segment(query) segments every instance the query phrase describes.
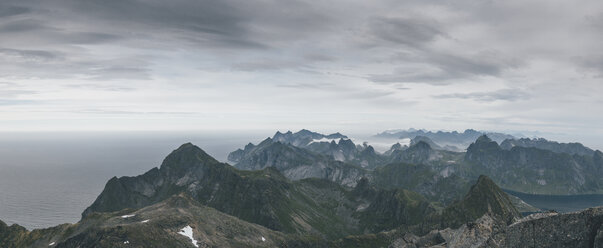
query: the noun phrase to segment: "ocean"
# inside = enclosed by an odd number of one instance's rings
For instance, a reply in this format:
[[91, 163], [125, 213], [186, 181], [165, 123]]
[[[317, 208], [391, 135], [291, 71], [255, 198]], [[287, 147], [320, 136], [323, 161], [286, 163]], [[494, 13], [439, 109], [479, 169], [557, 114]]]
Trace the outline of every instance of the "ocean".
[[16, 223], [30, 230], [49, 227], [64, 223], [75, 223], [79, 220], [84, 209], [90, 205], [102, 191], [106, 182], [113, 176], [136, 176], [160, 165], [163, 159], [172, 151], [184, 143], [191, 142], [219, 160], [225, 163], [228, 153], [242, 147], [250, 142], [257, 143], [267, 137], [272, 136], [274, 132], [252, 131], [238, 131], [236, 132], [57, 132], [52, 133], [42, 132], [22, 132], [0, 133], [0, 219], [9, 225]]

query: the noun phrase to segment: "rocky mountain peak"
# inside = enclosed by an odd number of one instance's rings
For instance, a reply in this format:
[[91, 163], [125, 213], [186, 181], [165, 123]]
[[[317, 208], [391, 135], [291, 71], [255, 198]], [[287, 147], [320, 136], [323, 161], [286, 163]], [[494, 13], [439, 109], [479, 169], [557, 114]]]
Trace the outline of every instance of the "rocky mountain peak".
[[475, 142], [475, 144], [489, 143], [494, 142], [486, 135], [481, 135]]
[[462, 201], [445, 210], [443, 216], [444, 222], [453, 227], [457, 227], [467, 222], [476, 220], [487, 213], [494, 218], [509, 224], [521, 217], [521, 215], [512, 203], [508, 196], [487, 176], [481, 175], [465, 196]]
[[390, 150], [397, 150], [402, 149], [402, 145], [398, 142], [397, 143], [391, 146]]
[[431, 150], [432, 148], [427, 142], [420, 140], [422, 141], [419, 141], [413, 145], [409, 147], [409, 150]]
[[180, 177], [187, 172], [205, 164], [210, 163], [214, 164], [219, 162], [209, 155], [204, 151], [200, 148], [196, 146], [191, 143], [185, 143], [175, 150], [168, 155], [164, 160], [160, 168], [161, 172], [167, 175], [173, 174], [173, 176]]

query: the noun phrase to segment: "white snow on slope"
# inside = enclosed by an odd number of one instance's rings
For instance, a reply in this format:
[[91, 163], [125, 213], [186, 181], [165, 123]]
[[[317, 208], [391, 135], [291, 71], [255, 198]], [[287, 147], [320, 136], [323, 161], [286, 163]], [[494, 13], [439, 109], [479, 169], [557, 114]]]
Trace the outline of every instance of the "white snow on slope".
[[132, 217], [136, 216], [133, 214], [131, 215], [124, 215], [120, 217], [123, 218], [125, 218], [123, 219]]
[[262, 235], [261, 239], [264, 243], [266, 240]]
[[188, 226], [185, 227], [180, 230], [182, 231], [178, 232], [178, 233], [191, 239], [192, 244], [196, 247], [199, 247], [197, 243], [197, 239], [196, 241], [193, 237], [193, 234], [192, 229], [189, 224]]
[[51, 246], [55, 245], [55, 242], [52, 242], [48, 245]]
[[146, 223], [150, 220], [148, 219], [146, 220], [141, 221], [141, 223]]

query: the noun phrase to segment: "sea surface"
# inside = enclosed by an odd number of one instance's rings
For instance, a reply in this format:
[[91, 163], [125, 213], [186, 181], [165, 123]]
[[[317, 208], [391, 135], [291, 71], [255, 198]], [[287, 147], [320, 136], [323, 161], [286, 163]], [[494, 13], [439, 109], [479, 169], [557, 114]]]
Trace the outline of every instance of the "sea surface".
[[596, 206], [603, 206], [603, 194], [590, 194], [568, 195], [551, 195], [533, 194], [529, 194], [508, 190], [503, 190], [506, 192], [521, 199], [525, 202], [537, 208], [544, 210], [553, 210], [559, 212], [573, 212]]
[[191, 142], [219, 160], [225, 163], [228, 153], [242, 147], [250, 142], [257, 143], [274, 133], [266, 131], [240, 131], [236, 132], [104, 132], [88, 133], [78, 132], [48, 133], [40, 132], [24, 133], [20, 132], [8, 133], [0, 133], [0, 219], [10, 225], [16, 223], [30, 229], [49, 227], [64, 223], [76, 223], [84, 209], [92, 203], [101, 192], [106, 182], [113, 176], [136, 176], [160, 165], [163, 159], [172, 151], [184, 143]]

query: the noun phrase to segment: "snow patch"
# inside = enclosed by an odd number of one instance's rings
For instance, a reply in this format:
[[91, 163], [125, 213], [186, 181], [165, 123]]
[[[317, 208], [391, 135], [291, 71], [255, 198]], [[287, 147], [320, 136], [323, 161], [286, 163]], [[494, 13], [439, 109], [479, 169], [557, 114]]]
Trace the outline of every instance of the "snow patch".
[[55, 245], [55, 242], [52, 242], [47, 245], [51, 246]]
[[262, 236], [261, 238], [262, 242], [265, 242], [267, 240]]
[[122, 243], [126, 244], [129, 244], [129, 241], [125, 241]]
[[191, 227], [190, 226], [190, 225], [185, 226], [187, 227], [182, 228], [180, 232], [177, 233], [187, 237], [191, 239], [192, 244], [196, 247], [199, 247], [196, 240], [193, 237], [193, 232]]
[[122, 215], [121, 218], [125, 219], [128, 218], [136, 216], [134, 215], [136, 214], [133, 214], [129, 215]]
[[150, 220], [148, 219], [146, 220], [141, 221], [141, 223], [146, 223]]

